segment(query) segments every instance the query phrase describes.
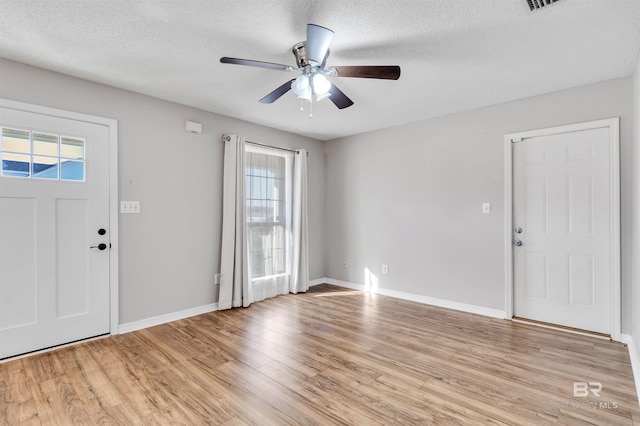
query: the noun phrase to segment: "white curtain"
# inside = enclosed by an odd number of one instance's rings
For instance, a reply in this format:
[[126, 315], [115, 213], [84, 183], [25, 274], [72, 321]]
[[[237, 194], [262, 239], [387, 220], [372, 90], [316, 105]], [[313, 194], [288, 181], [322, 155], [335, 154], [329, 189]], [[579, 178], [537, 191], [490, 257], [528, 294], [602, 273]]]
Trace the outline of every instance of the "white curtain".
[[248, 262], [248, 249], [246, 237], [245, 169], [245, 138], [235, 135], [224, 135], [224, 164], [222, 233], [221, 256], [221, 274], [219, 292], [219, 310], [242, 306], [247, 307], [253, 302], [253, 293], [249, 275]]
[[307, 188], [307, 151], [301, 150], [293, 156], [292, 191], [290, 210], [291, 214], [291, 227], [289, 261], [290, 269], [289, 273], [255, 279], [251, 279], [250, 268], [245, 191], [245, 141], [243, 137], [235, 135], [224, 135], [224, 168], [222, 242], [221, 249], [221, 273], [219, 293], [219, 310], [242, 306], [247, 308], [251, 303], [281, 294], [306, 292], [309, 286], [308, 273]]
[[291, 293], [305, 292], [309, 289], [308, 244], [307, 182], [307, 150], [301, 149], [294, 156], [293, 184], [292, 227], [292, 250], [291, 275], [289, 289]]
[[283, 294], [289, 294], [289, 289], [290, 275], [281, 275], [265, 277], [252, 280], [252, 293], [254, 297], [254, 301], [257, 302]]

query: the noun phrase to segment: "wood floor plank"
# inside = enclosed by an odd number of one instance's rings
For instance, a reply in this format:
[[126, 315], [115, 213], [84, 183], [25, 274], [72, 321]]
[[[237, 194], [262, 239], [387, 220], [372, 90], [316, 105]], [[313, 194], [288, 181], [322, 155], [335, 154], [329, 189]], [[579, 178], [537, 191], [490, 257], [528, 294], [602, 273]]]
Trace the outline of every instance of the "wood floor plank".
[[117, 405], [106, 407], [92, 416], [92, 422], [96, 425], [110, 425], [133, 426], [144, 425], [145, 423], [138, 415], [136, 411], [126, 403], [122, 403]]
[[123, 396], [111, 381], [103, 370], [82, 370], [72, 373], [67, 374], [69, 380], [88, 413], [91, 415], [98, 413], [108, 408], [123, 404]]
[[235, 417], [222, 423], [220, 424], [223, 426], [249, 426], [249, 424], [245, 422], [241, 419], [239, 417]]
[[170, 395], [162, 389], [158, 383], [151, 379], [147, 374], [132, 363], [127, 362], [126, 359], [122, 361], [109, 363], [104, 371], [111, 381], [131, 407], [133, 407], [141, 418], [145, 418], [152, 415], [154, 412], [171, 413], [172, 416], [177, 411]]
[[240, 386], [259, 397], [266, 403], [292, 419], [297, 424], [303, 423], [319, 425], [334, 424], [339, 424], [340, 420], [320, 410], [308, 400], [286, 386], [282, 385], [263, 374], [259, 370], [255, 370], [237, 361], [231, 361], [213, 369], [213, 374], [235, 386]]
[[190, 377], [184, 374], [178, 366], [182, 363], [177, 363], [171, 368], [159, 373], [154, 373], [153, 380], [161, 385], [167, 394], [170, 394], [176, 405], [183, 411], [190, 414], [196, 423], [206, 423], [213, 419], [218, 423], [232, 418], [235, 414], [229, 407], [225, 400], [219, 398], [205, 387], [201, 386]]
[[23, 360], [19, 359], [11, 362], [4, 363], [0, 369], [0, 384], [8, 385], [17, 381], [23, 382], [27, 376]]
[[29, 377], [33, 380], [34, 383], [40, 383], [54, 378], [63, 377], [66, 373], [58, 357], [58, 351], [31, 356], [21, 360], [24, 366], [24, 369]]
[[143, 418], [145, 425], [163, 426], [167, 425], [184, 426], [190, 426], [194, 424], [192, 417], [176, 406], [171, 404], [170, 406], [158, 409]]
[[153, 372], [160, 372], [169, 367], [174, 363], [181, 359], [172, 355], [174, 354], [163, 351], [156, 347], [154, 342], [149, 339], [145, 338], [149, 334], [149, 330], [139, 330], [138, 332], [115, 336], [114, 343], [118, 344], [121, 348], [120, 353], [124, 354], [130, 362], [134, 363], [141, 370]]
[[286, 414], [272, 407], [251, 389], [247, 389], [247, 386], [234, 382], [229, 384], [228, 379], [219, 375], [216, 368], [211, 368], [200, 360], [195, 358], [186, 363], [177, 365], [180, 370], [194, 381], [205, 380], [207, 388], [214, 397], [224, 398], [225, 402], [229, 404], [240, 419], [249, 424], [297, 424], [294, 420]]
[[[5, 382], [0, 382], [0, 419], [4, 419], [5, 424], [19, 424], [28, 423], [37, 424], [37, 409], [32, 391], [33, 383], [30, 378], [25, 376], [23, 380], [14, 380], [10, 386]], [[0, 424], [4, 423], [0, 420]]]
[[429, 395], [429, 400], [434, 401], [436, 406], [446, 406], [452, 404], [471, 410], [478, 413], [482, 413], [496, 422], [511, 425], [533, 425], [556, 424], [557, 417], [546, 413], [538, 408], [527, 410], [534, 404], [527, 402], [521, 407], [519, 401], [513, 401], [513, 398], [505, 399], [501, 394], [493, 395], [485, 391], [483, 386], [470, 387], [464, 381], [461, 386], [454, 382], [446, 382], [439, 380], [435, 380], [423, 385], [423, 391]]
[[353, 401], [349, 398], [338, 398], [331, 388], [338, 385], [323, 378], [315, 377], [308, 378], [285, 366], [275, 361], [260, 368], [261, 372], [273, 380], [287, 387], [296, 393], [310, 401], [321, 410], [338, 418], [345, 423], [352, 424], [383, 425], [389, 421], [376, 416], [366, 407], [362, 407], [353, 404]]
[[[322, 284], [304, 294], [281, 296], [239, 309], [210, 313], [130, 333], [84, 343], [54, 351], [0, 364], [0, 424], [66, 425], [71, 424], [144, 425], [336, 425], [483, 424], [508, 425], [581, 424], [614, 425], [639, 424], [640, 412], [627, 347], [623, 344], [391, 298]], [[573, 381], [597, 381], [604, 385], [600, 396], [573, 397]]]
[[99, 370], [102, 368], [96, 361], [91, 354], [90, 346], [86, 345], [71, 346], [68, 351], [61, 351], [57, 352], [58, 358], [66, 374], [87, 372]]
[[40, 422], [44, 425], [61, 425], [84, 424], [92, 424], [91, 419], [74, 390], [68, 378], [63, 376], [47, 380], [36, 385], [33, 392]]

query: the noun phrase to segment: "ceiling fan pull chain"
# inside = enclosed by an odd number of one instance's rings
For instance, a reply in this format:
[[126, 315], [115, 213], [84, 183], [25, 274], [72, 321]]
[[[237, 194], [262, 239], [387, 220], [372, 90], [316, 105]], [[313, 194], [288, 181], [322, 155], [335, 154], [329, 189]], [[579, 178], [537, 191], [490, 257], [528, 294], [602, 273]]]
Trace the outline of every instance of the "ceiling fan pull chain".
[[313, 118], [313, 98], [310, 102], [310, 113], [309, 117], [310, 119]]

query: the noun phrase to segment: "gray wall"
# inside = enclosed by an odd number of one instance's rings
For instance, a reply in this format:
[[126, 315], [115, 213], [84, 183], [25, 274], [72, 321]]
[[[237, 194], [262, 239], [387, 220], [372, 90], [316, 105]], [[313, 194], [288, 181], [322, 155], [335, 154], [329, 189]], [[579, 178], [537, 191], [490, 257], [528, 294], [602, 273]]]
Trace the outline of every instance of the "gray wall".
[[634, 86], [633, 95], [635, 127], [633, 154], [632, 159], [634, 172], [633, 177], [633, 224], [632, 228], [633, 234], [633, 248], [632, 253], [634, 261], [633, 264], [633, 277], [632, 302], [633, 316], [632, 335], [635, 346], [638, 352], [638, 359], [640, 359], [640, 58], [639, 56], [634, 77]]
[[[509, 133], [610, 117], [621, 116], [622, 258], [623, 333], [632, 333], [640, 349], [640, 275], [638, 270], [633, 294], [631, 274], [632, 221], [638, 222], [640, 207], [632, 214], [632, 163], [640, 170], [640, 148], [632, 161], [633, 104], [640, 115], [640, 78], [636, 71], [634, 96], [632, 78], [609, 81], [323, 143], [287, 133], [122, 90], [0, 59], [0, 97], [116, 119], [119, 124], [119, 199], [142, 201], [141, 215], [120, 215], [120, 323], [126, 323], [218, 301], [213, 279], [219, 268], [219, 254], [222, 178], [222, 133], [238, 133], [252, 140], [287, 147], [301, 147], [309, 150], [311, 278], [328, 277], [363, 284], [365, 267], [377, 276], [382, 288], [498, 309], [504, 309], [503, 186], [503, 135]], [[203, 122], [204, 134], [194, 136], [183, 131], [184, 119]], [[640, 223], [634, 227], [636, 258], [640, 252]], [[481, 202], [492, 202], [492, 214], [481, 215]], [[636, 203], [640, 198], [640, 172], [635, 177]], [[381, 263], [389, 264], [389, 275], [381, 275]], [[636, 126], [636, 145], [640, 143], [640, 126]]]
[[[119, 196], [121, 200], [141, 200], [141, 215], [120, 215], [120, 324], [217, 302], [217, 290], [214, 286], [214, 274], [219, 271], [221, 224], [223, 133], [241, 134], [250, 140], [284, 147], [303, 148], [309, 150], [309, 169], [310, 279], [324, 277], [324, 165], [323, 142], [283, 132], [145, 96], [5, 60], [0, 60], [0, 97], [13, 100], [116, 119], [119, 127]], [[184, 131], [185, 119], [203, 123], [203, 135], [188, 134]]]
[[[496, 309], [504, 309], [504, 144], [504, 134], [619, 116], [621, 126], [622, 250], [622, 331], [629, 333], [631, 322], [631, 216], [632, 78], [608, 81], [460, 113], [420, 122], [326, 142], [326, 210], [327, 230], [326, 271], [328, 277], [364, 285], [364, 269], [368, 268], [378, 277], [381, 288]], [[481, 202], [491, 202], [492, 213], [488, 215], [481, 214]], [[389, 275], [381, 275], [382, 263], [389, 264]]]

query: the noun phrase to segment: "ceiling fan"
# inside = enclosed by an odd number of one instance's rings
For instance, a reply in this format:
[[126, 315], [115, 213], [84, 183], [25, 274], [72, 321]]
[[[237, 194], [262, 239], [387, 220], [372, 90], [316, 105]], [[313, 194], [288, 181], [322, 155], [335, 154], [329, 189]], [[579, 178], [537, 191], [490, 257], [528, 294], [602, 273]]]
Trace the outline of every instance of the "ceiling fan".
[[328, 28], [308, 23], [306, 40], [293, 45], [292, 51], [296, 59], [297, 67], [281, 64], [252, 60], [227, 57], [222, 57], [219, 62], [224, 63], [250, 66], [294, 72], [300, 71], [301, 75], [285, 83], [259, 100], [263, 103], [272, 103], [292, 89], [301, 101], [320, 100], [328, 97], [340, 110], [353, 105], [353, 101], [325, 77], [350, 77], [380, 79], [397, 80], [400, 76], [400, 67], [395, 65], [391, 66], [338, 66], [326, 68], [326, 62], [330, 52], [329, 48], [334, 32]]

